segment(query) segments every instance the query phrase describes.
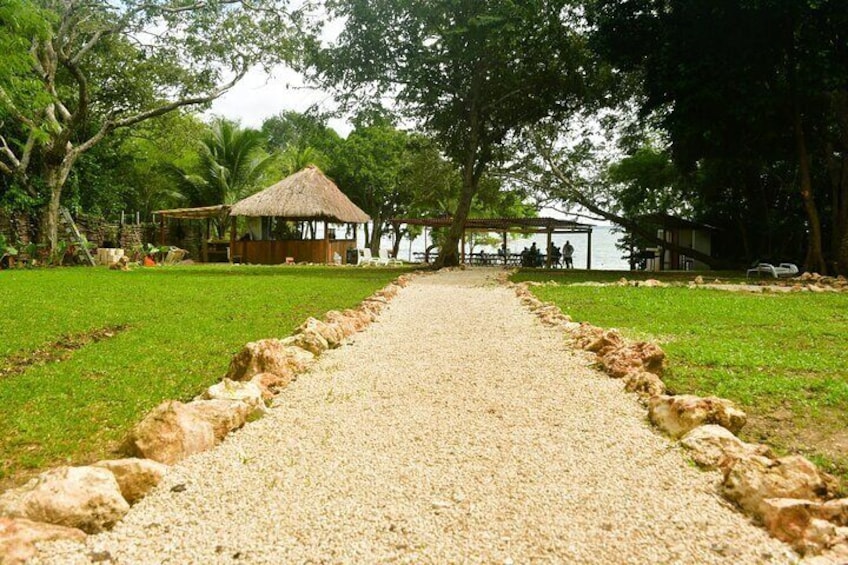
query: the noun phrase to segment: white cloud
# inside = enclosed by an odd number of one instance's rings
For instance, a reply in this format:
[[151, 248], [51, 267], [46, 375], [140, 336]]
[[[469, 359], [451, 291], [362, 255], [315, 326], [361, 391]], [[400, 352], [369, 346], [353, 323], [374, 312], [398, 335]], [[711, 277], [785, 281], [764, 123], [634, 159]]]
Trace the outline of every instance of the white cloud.
[[[281, 65], [275, 68], [270, 75], [260, 68], [251, 69], [230, 91], [214, 101], [211, 108], [205, 115], [217, 115], [240, 121], [244, 126], [259, 128], [264, 120], [285, 110], [303, 112], [314, 105], [326, 111], [334, 110], [336, 106], [331, 93], [321, 89], [307, 86], [302, 75], [290, 68]], [[344, 119], [330, 119], [330, 124], [340, 135], [345, 136], [352, 130], [352, 125]]]
[[[331, 93], [325, 90], [308, 86], [302, 74], [284, 65], [279, 65], [273, 69], [270, 75], [260, 68], [254, 68], [226, 94], [215, 100], [206, 115], [219, 115], [231, 119], [239, 120], [244, 126], [259, 128], [264, 120], [285, 110], [304, 112], [315, 104], [323, 111], [334, 111], [337, 107]], [[325, 46], [333, 43], [344, 29], [344, 19], [329, 19], [322, 6], [312, 16], [324, 20], [320, 38]], [[354, 127], [346, 119], [332, 118], [328, 124], [345, 138]], [[296, 2], [294, 7], [301, 7]]]

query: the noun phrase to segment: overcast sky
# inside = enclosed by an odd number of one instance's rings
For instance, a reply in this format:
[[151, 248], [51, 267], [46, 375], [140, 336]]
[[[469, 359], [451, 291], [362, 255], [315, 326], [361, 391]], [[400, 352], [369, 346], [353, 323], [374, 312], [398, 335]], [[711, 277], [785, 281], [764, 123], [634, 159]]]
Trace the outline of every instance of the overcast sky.
[[[260, 68], [254, 68], [236, 85], [226, 94], [214, 101], [208, 114], [217, 115], [239, 120], [244, 126], [259, 128], [264, 120], [285, 110], [303, 112], [315, 104], [320, 110], [331, 111], [336, 109], [332, 94], [321, 89], [306, 87], [303, 75], [281, 64], [270, 75]], [[324, 20], [320, 39], [325, 46], [336, 40], [343, 29], [345, 23], [341, 20], [326, 20], [327, 16], [323, 9], [318, 9], [313, 16]], [[353, 127], [348, 121], [341, 119], [331, 119], [328, 124], [345, 138]]]
[[[259, 128], [264, 120], [285, 110], [305, 111], [311, 106], [317, 104], [321, 110], [329, 111], [336, 108], [331, 94], [325, 91], [304, 86], [304, 76], [289, 68], [280, 65], [270, 76], [261, 69], [253, 69], [230, 91], [216, 100], [208, 113], [238, 120], [245, 126]], [[341, 135], [346, 137], [353, 127], [346, 121], [331, 118], [329, 125]]]

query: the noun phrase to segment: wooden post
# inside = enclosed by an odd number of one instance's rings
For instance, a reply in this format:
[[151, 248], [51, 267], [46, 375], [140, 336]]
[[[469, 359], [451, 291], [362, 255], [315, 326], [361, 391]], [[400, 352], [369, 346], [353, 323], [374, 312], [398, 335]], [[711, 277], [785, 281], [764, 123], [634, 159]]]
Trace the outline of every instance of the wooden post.
[[229, 260], [232, 265], [235, 255], [236, 231], [236, 226], [237, 216], [231, 216], [230, 237], [230, 247]]
[[503, 258], [504, 266], [508, 266], [508, 259], [507, 236], [507, 232], [508, 231], [504, 230], [503, 235]]
[[210, 235], [210, 218], [206, 218], [205, 227], [204, 238], [202, 242], [202, 252], [203, 262], [208, 262], [208, 242]]
[[587, 234], [587, 270], [591, 270], [591, 262], [592, 242], [592, 233], [590, 229]]
[[547, 230], [546, 256], [546, 268], [550, 269], [552, 265], [552, 229], [549, 227]]
[[164, 215], [160, 215], [160, 245], [163, 246], [165, 245], [165, 217]]
[[463, 228], [461, 242], [461, 263], [465, 265], [466, 259], [465, 253], [466, 241], [466, 233], [465, 228]]
[[330, 246], [330, 240], [329, 235], [328, 222], [324, 220], [324, 251], [325, 263], [329, 264], [332, 262]]

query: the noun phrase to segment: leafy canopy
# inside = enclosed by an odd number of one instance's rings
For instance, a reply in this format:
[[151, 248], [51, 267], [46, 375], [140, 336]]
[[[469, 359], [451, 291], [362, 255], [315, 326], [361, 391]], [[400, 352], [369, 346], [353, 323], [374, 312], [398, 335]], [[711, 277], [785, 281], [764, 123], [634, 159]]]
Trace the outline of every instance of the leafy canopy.
[[590, 58], [576, 24], [579, 20], [576, 1], [561, 0], [465, 2], [454, 0], [419, 2], [404, 0], [333, 0], [327, 3], [332, 14], [347, 21], [337, 45], [321, 53], [316, 64], [324, 81], [338, 86], [354, 100], [369, 102], [389, 94], [405, 114], [419, 120], [424, 129], [433, 133], [450, 159], [461, 165], [470, 157], [478, 162], [478, 175], [495, 156], [496, 145], [515, 129], [555, 112], [566, 111], [583, 95]]

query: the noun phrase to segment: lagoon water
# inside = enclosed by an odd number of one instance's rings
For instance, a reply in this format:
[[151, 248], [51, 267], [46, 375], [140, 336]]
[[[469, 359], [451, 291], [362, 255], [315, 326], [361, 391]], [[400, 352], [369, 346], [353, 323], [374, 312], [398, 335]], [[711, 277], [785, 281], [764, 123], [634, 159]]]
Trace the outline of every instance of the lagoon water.
[[[592, 257], [591, 268], [599, 270], [628, 270], [629, 266], [627, 261], [621, 258], [624, 253], [615, 247], [622, 235], [618, 228], [608, 225], [595, 225], [592, 231]], [[567, 239], [575, 249], [573, 260], [575, 268], [586, 269], [587, 238], [585, 234], [560, 234], [553, 237], [553, 244], [561, 248]], [[546, 249], [546, 234], [535, 234], [529, 238], [509, 238], [508, 245], [510, 252], [520, 253], [524, 247], [530, 247], [534, 241], [540, 250]], [[406, 239], [402, 240], [399, 250], [399, 258], [408, 261], [415, 261], [414, 253], [423, 253], [426, 247], [424, 237], [420, 236], [411, 242]], [[497, 246], [478, 246], [474, 248], [475, 253], [481, 250], [492, 253], [497, 253]], [[390, 238], [383, 238], [382, 246], [391, 249], [392, 242]], [[364, 246], [364, 237], [360, 230], [360, 246]]]

